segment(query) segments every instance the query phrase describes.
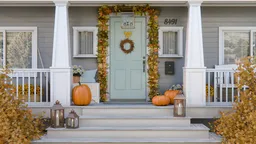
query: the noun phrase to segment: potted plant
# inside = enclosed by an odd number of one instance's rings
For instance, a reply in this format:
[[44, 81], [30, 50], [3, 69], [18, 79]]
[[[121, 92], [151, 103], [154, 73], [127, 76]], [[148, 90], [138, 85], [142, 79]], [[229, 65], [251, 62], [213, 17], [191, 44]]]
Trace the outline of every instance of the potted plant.
[[83, 73], [84, 73], [84, 68], [83, 70], [82, 66], [78, 65], [80, 66], [74, 65], [73, 68], [73, 83], [77, 83], [80, 82], [80, 78]]

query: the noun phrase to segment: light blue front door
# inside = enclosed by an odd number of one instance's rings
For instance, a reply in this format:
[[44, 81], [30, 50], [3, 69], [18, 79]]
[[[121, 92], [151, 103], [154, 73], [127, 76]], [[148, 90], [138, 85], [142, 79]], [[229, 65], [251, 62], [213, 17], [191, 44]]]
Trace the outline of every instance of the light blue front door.
[[[146, 99], [146, 71], [143, 63], [145, 59], [146, 53], [146, 32], [145, 17], [139, 17], [135, 18], [135, 29], [121, 29], [121, 17], [112, 17], [110, 21], [111, 21], [110, 26], [111, 30], [110, 37], [111, 41], [110, 46], [110, 99]], [[120, 42], [126, 38], [124, 32], [131, 32], [130, 40], [134, 41], [134, 49], [131, 53], [127, 54], [122, 51], [120, 47]], [[126, 44], [124, 49], [129, 49], [131, 45]]]

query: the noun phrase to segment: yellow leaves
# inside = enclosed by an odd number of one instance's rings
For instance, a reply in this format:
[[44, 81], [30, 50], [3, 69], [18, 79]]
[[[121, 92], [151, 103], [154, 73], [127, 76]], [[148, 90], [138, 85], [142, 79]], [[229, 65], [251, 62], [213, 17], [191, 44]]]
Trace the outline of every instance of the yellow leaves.
[[248, 86], [246, 90], [244, 91], [240, 91], [240, 101], [236, 100], [233, 106], [233, 110], [229, 112], [222, 112], [221, 115], [220, 119], [214, 122], [215, 126], [215, 132], [222, 135], [223, 137], [223, 143], [242, 143], [240, 144], [246, 143], [250, 144], [255, 143], [256, 139], [256, 88], [255, 90], [256, 84], [256, 75], [254, 71], [256, 67], [254, 63], [256, 61], [251, 59], [253, 58], [251, 57], [247, 58], [241, 59], [238, 67], [238, 71], [235, 73], [236, 79], [240, 79], [239, 83], [237, 85], [238, 88], [242, 90], [242, 88], [244, 85]]
[[[35, 118], [31, 113], [31, 112], [23, 102], [15, 97], [16, 96], [15, 91], [11, 91], [15, 87], [9, 83], [11, 79], [7, 76], [8, 72], [4, 70], [3, 73], [5, 73], [0, 75], [0, 86], [1, 84], [0, 91], [0, 114], [1, 112], [0, 119], [0, 144], [2, 143], [15, 144], [29, 144], [30, 142], [34, 137], [35, 136], [40, 137], [42, 134], [41, 128], [43, 124], [38, 120], [42, 117]], [[7, 83], [5, 83], [4, 79], [7, 79]], [[29, 88], [28, 84], [25, 88]], [[6, 89], [10, 89], [8, 90], [6, 92]]]

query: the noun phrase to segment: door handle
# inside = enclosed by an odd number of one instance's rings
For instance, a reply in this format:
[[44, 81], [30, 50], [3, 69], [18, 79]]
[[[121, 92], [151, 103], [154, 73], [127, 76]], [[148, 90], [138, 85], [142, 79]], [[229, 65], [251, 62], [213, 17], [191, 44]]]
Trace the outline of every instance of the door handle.
[[145, 72], [146, 63], [145, 59], [145, 55], [143, 58], [143, 72]]
[[145, 60], [143, 60], [143, 72], [145, 72]]

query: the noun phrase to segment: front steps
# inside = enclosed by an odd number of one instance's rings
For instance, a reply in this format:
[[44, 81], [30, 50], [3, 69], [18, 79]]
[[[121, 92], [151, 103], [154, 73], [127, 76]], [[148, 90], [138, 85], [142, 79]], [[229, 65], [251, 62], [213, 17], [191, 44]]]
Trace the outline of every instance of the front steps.
[[53, 144], [60, 143], [62, 144], [75, 143], [79, 144], [84, 143], [90, 144], [117, 143], [124, 144], [149, 143], [153, 144], [168, 143], [176, 144], [174, 143], [207, 144], [220, 143], [220, 138], [217, 136], [209, 132], [209, 128], [201, 124], [191, 124], [189, 117], [182, 118], [174, 117], [172, 115], [170, 106], [164, 107], [157, 107], [150, 105], [123, 105], [87, 106], [81, 109], [78, 113], [80, 116], [80, 122], [79, 124], [80, 128], [76, 129], [56, 128], [58, 129], [48, 128], [47, 135], [40, 140], [35, 141], [32, 143], [48, 144], [52, 143]]

